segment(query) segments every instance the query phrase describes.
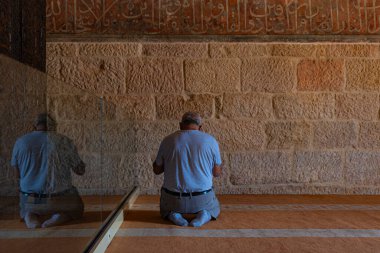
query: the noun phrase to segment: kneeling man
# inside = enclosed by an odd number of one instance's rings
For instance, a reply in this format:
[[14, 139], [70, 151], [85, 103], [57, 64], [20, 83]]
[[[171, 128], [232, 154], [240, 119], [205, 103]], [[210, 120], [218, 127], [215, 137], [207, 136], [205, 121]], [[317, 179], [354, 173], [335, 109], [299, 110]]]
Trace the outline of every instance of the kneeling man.
[[187, 226], [190, 224], [181, 214], [196, 214], [196, 218], [191, 221], [190, 226], [199, 227], [208, 222], [212, 219], [216, 219], [220, 212], [220, 206], [212, 187], [212, 179], [221, 175], [221, 158], [218, 144], [214, 137], [201, 131], [202, 120], [198, 113], [188, 112], [184, 114], [180, 123], [180, 130], [175, 132], [168, 136], [162, 141], [155, 161], [153, 165], [153, 170], [156, 175], [164, 173], [164, 182], [161, 190], [160, 209], [161, 216], [180, 226]]
[[85, 165], [80, 158], [76, 148], [72, 140], [67, 137], [56, 132], [56, 121], [48, 114], [44, 113], [38, 115], [35, 125], [35, 130], [17, 139], [13, 151], [11, 165], [16, 169], [20, 182], [20, 216], [25, 221], [27, 228], [45, 228], [59, 225], [70, 220], [82, 217], [84, 208], [82, 200], [78, 193], [77, 189], [72, 184], [71, 171], [81, 176], [85, 173]]

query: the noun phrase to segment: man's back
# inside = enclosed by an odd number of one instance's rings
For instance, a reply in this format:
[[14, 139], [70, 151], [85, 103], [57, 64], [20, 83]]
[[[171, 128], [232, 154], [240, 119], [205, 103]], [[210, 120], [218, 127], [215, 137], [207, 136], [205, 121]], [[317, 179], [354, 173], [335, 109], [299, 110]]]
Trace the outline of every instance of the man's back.
[[20, 171], [20, 187], [23, 192], [52, 193], [62, 191], [71, 188], [71, 168], [75, 167], [81, 161], [71, 140], [65, 136], [54, 132], [40, 131], [35, 131], [21, 137], [17, 140], [13, 150], [12, 161], [12, 166], [17, 166]]
[[[218, 200], [212, 187], [212, 178], [217, 177], [221, 175], [221, 159], [218, 144], [214, 137], [206, 133], [202, 132], [202, 120], [199, 114], [195, 112], [186, 112], [182, 117], [180, 124], [180, 130], [166, 137], [161, 143], [156, 159], [153, 164], [153, 172], [157, 175], [164, 173], [164, 183], [161, 189], [160, 208], [160, 213], [163, 218], [168, 219], [178, 226], [187, 226], [200, 227], [212, 219], [216, 219], [220, 212], [220, 205]], [[196, 214], [196, 217], [189, 223], [181, 214]]]
[[181, 192], [186, 192], [203, 191], [212, 188], [212, 180], [213, 176], [212, 172], [214, 165], [220, 165], [221, 163], [218, 144], [213, 136], [197, 130], [180, 130], [166, 137], [161, 144], [158, 155], [158, 163], [162, 159], [165, 168], [164, 187], [169, 190]]
[[45, 187], [45, 183], [46, 181], [48, 164], [47, 143], [47, 133], [42, 131], [35, 131], [25, 135], [21, 137], [17, 140], [13, 149], [12, 160], [11, 162], [12, 166], [17, 166], [20, 170], [20, 187], [22, 191], [29, 192], [38, 192]]
[[17, 139], [13, 149], [11, 164], [15, 169], [20, 179], [20, 216], [25, 222], [27, 228], [43, 228], [55, 226], [63, 223], [69, 220], [80, 218], [83, 214], [84, 206], [76, 188], [71, 183], [71, 170], [80, 175], [84, 175], [85, 165], [81, 160], [73, 143], [69, 138], [61, 134], [55, 133], [56, 125], [55, 121], [48, 113], [42, 113], [37, 116], [34, 126], [36, 130]]

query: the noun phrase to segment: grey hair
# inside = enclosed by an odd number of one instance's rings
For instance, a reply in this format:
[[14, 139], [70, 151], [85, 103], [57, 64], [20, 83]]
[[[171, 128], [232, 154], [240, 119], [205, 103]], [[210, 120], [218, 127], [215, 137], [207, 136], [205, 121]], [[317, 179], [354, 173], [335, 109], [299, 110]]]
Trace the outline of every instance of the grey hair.
[[202, 124], [202, 120], [200, 114], [195, 112], [186, 112], [182, 117], [181, 123], [186, 125], [195, 124], [199, 126]]

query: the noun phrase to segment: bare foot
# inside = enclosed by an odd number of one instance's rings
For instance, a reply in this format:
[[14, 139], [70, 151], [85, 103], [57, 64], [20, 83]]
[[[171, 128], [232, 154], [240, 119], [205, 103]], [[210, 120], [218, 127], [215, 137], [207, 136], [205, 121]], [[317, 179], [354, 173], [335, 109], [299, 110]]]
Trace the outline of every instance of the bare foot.
[[40, 228], [41, 226], [41, 222], [39, 220], [38, 216], [36, 214], [28, 212], [25, 216], [24, 219], [26, 226], [31, 229]]
[[55, 213], [57, 214], [54, 214], [47, 220], [43, 222], [41, 226], [42, 228], [46, 228], [54, 226], [60, 225], [65, 222], [71, 219], [67, 216], [67, 215], [59, 213]]

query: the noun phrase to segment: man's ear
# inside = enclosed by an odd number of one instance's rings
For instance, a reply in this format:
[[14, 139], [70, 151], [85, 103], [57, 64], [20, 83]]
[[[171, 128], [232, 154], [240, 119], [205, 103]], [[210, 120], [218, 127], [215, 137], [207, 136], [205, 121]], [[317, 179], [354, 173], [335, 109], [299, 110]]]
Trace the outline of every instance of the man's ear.
[[200, 125], [198, 130], [201, 131], [202, 131], [202, 125]]

